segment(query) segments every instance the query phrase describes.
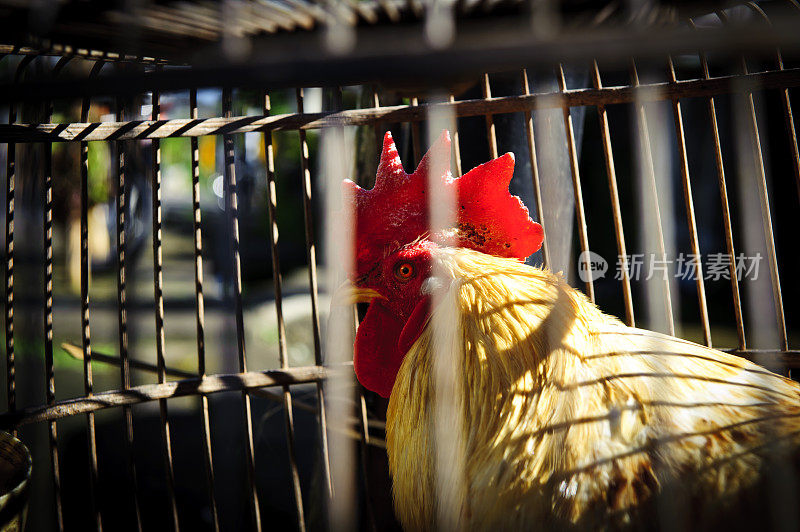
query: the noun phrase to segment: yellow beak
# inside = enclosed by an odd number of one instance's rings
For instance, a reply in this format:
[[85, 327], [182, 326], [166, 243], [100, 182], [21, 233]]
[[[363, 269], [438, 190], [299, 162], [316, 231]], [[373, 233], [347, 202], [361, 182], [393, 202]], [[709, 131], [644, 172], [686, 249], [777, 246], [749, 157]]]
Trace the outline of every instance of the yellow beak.
[[348, 280], [341, 284], [334, 293], [331, 302], [332, 306], [342, 306], [351, 305], [355, 303], [368, 303], [377, 298], [386, 299], [383, 295], [373, 289], [363, 288], [355, 286]]

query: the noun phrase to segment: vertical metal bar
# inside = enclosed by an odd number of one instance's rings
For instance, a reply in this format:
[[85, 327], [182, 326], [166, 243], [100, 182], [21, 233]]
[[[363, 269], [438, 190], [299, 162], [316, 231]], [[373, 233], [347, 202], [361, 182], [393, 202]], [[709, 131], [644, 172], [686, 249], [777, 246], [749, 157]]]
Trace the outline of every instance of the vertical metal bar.
[[[91, 359], [90, 327], [89, 316], [89, 260], [88, 237], [88, 142], [80, 141], [81, 213], [81, 284], [82, 328], [82, 341], [84, 369], [84, 392], [87, 397], [91, 397], [93, 393], [93, 379]], [[102, 517], [95, 498], [99, 492], [99, 482], [94, 413], [87, 413], [87, 420], [90, 478], [90, 506], [94, 514], [97, 531], [102, 529]], [[83, 99], [81, 111], [81, 122], [88, 122], [90, 101], [87, 97]], [[90, 77], [94, 77], [103, 66], [103, 61], [96, 61], [90, 73]]]
[[[275, 295], [275, 302], [278, 331], [279, 355], [281, 368], [286, 370], [289, 366], [284, 318], [282, 308], [282, 282], [278, 246], [279, 233], [276, 216], [277, 202], [272, 135], [272, 131], [268, 130], [263, 136], [265, 150], [266, 164], [267, 194], [267, 206], [273, 274], [273, 284]], [[297, 464], [295, 437], [291, 392], [289, 386], [284, 386], [283, 393], [283, 401], [290, 466], [299, 530], [304, 531], [306, 527], [303, 506], [302, 492]], [[265, 117], [270, 115], [271, 104], [269, 95], [265, 92], [263, 96], [263, 113]]]
[[[164, 314], [163, 281], [162, 228], [161, 175], [161, 160], [160, 139], [153, 139], [151, 144], [152, 150], [152, 229], [154, 300], [158, 378], [159, 383], [166, 383], [165, 361], [164, 357], [165, 347]], [[176, 531], [180, 529], [175, 494], [175, 484], [167, 403], [166, 399], [160, 399], [159, 405], [162, 439], [167, 481], [167, 490], [173, 518], [173, 527]], [[160, 100], [158, 91], [152, 91], [152, 121], [160, 121]]]
[[[781, 98], [784, 110], [784, 114], [787, 131], [789, 137], [792, 161], [796, 185], [798, 193], [798, 198], [800, 198], [800, 152], [798, 148], [798, 143], [789, 93], [788, 87], [781, 90]], [[765, 20], [768, 25], [772, 26], [771, 22], [762, 8], [753, 2], [748, 2], [747, 5]], [[779, 70], [784, 70], [784, 65], [780, 49], [776, 49], [776, 65]], [[794, 0], [790, 0], [791, 5], [797, 10], [800, 10], [800, 5]]]
[[[454, 157], [455, 169], [455, 177], [460, 177], [463, 173], [461, 161], [460, 148], [460, 142], [459, 138], [457, 117], [456, 116], [453, 123], [452, 140], [452, 149]], [[454, 104], [455, 100], [454, 94], [449, 94], [449, 102]]]
[[[128, 355], [127, 311], [126, 258], [126, 220], [125, 216], [127, 197], [125, 190], [126, 182], [126, 165], [123, 141], [115, 143], [117, 152], [116, 181], [117, 188], [116, 193], [117, 285], [118, 323], [118, 336], [120, 360], [120, 376], [123, 390], [129, 389], [131, 385], [129, 360]], [[125, 421], [125, 435], [124, 442], [128, 473], [131, 479], [130, 494], [134, 504], [134, 510], [137, 530], [141, 530], [141, 515], [138, 496], [136, 471], [133, 452], [133, 441], [134, 435], [132, 410], [130, 406], [123, 406], [123, 417]], [[121, 99], [117, 101], [116, 120], [121, 122], [124, 118], [123, 103]], [[87, 321], [88, 325], [88, 294], [86, 304]]]
[[[53, 232], [52, 228], [53, 212], [52, 147], [52, 143], [46, 143], [44, 147], [44, 162], [43, 221], [44, 243], [44, 347], [46, 379], [46, 403], [52, 406], [55, 402], [55, 380], [53, 356]], [[49, 443], [57, 527], [59, 531], [64, 530], [59, 459], [57, 441], [57, 427], [55, 421], [50, 421], [49, 426]], [[52, 72], [54, 77], [71, 58], [62, 57], [54, 67]], [[52, 101], [47, 101], [47, 122], [52, 119], [53, 108]]]
[[[498, 149], [493, 115], [487, 113], [485, 117], [487, 132], [487, 140], [489, 145], [490, 157], [493, 159], [498, 157]], [[489, 77], [488, 73], [484, 73], [482, 80], [482, 91], [484, 100], [491, 100], [491, 90]]]
[[[312, 316], [312, 327], [314, 346], [314, 359], [317, 366], [322, 366], [319, 317], [318, 280], [316, 262], [316, 247], [314, 229], [312, 198], [312, 190], [308, 147], [305, 130], [298, 129], [301, 148], [301, 158], [304, 218], [306, 251], [307, 255]], [[317, 404], [319, 415], [322, 462], [325, 484], [326, 499], [330, 500], [332, 489], [329, 454], [329, 444], [327, 432], [327, 419], [323, 383], [319, 380], [316, 384], [317, 390]], [[303, 113], [304, 103], [303, 88], [296, 88], [296, 97], [298, 113]], [[377, 103], [377, 93], [374, 99]]]
[[[6, 292], [5, 332], [7, 372], [7, 399], [9, 412], [14, 412], [16, 408], [14, 333], [14, 224], [16, 171], [16, 143], [8, 142], [7, 147], [6, 202], [5, 237], [5, 248], [6, 268], [5, 272]], [[15, 83], [19, 81], [24, 71], [36, 56], [27, 56], [22, 59], [17, 67], [14, 78]], [[15, 103], [9, 101], [9, 124], [16, 122], [17, 118]], [[14, 428], [11, 432], [15, 437], [18, 432]]]
[[[767, 188], [766, 177], [754, 100], [752, 91], [745, 93], [753, 151], [757, 174], [755, 177], [759, 191], [759, 198], [761, 206], [763, 230], [766, 242], [776, 316], [781, 350], [788, 350], [788, 344], [779, 272], [777, 260]], [[741, 62], [742, 74], [748, 74], [746, 62], [742, 57]]]
[[[223, 136], [224, 149], [225, 205], [229, 221], [229, 228], [231, 232], [235, 315], [236, 323], [238, 358], [240, 372], [247, 372], [242, 299], [242, 291], [238, 213], [238, 195], [235, 170], [235, 149], [232, 135], [227, 134]], [[251, 510], [253, 525], [256, 530], [261, 530], [261, 520], [258, 495], [256, 487], [252, 419], [250, 397], [247, 391], [242, 391], [242, 404], [246, 435], [246, 454], [247, 480], [251, 497]], [[223, 115], [227, 118], [232, 117], [232, 92], [231, 88], [224, 88], [222, 95], [222, 105]]]
[[[597, 106], [599, 120], [611, 200], [618, 254], [621, 261], [622, 282], [626, 316], [626, 323], [630, 326], [635, 326], [635, 322], [630, 280], [627, 261], [627, 254], [618, 191], [608, 118], [605, 106], [601, 104]], [[602, 89], [602, 81], [596, 60], [593, 65], [593, 86], [598, 89]]]
[[[788, 86], [781, 91], [781, 95], [784, 111], [786, 126], [792, 153], [792, 161], [798, 195], [798, 199], [800, 199], [800, 151], [798, 147], [798, 140], [793, 115], [789, 94]], [[781, 60], [780, 70], [783, 70], [783, 65]]]
[[[707, 304], [703, 276], [702, 262], [700, 254], [698, 234], [694, 209], [686, 148], [685, 134], [683, 125], [681, 105], [678, 98], [672, 98], [672, 104], [673, 114], [676, 131], [676, 138], [679, 152], [681, 173], [691, 248], [697, 259], [697, 272], [696, 283], [705, 343], [708, 347], [712, 346]], [[670, 80], [673, 84], [677, 81], [673, 62], [671, 56], [668, 59], [668, 72]]]
[[[737, 327], [738, 347], [741, 351], [746, 349], [746, 340], [743, 315], [736, 269], [735, 249], [733, 239], [732, 228], [725, 173], [721, 149], [721, 145], [714, 98], [708, 97], [708, 108], [714, 142], [716, 165], [726, 243], [726, 248], [729, 255], [729, 271], [736, 323]], [[700, 56], [704, 79], [710, 79], [710, 73], [706, 54], [701, 51]], [[694, 28], [694, 23], [690, 20], [690, 26]]]
[[[662, 259], [666, 261], [666, 251], [655, 176], [655, 172], [646, 112], [643, 103], [635, 103], [636, 122], [644, 153], [642, 154], [645, 174], [644, 180], [650, 189], [654, 220], [657, 236], [658, 251]], [[668, 331], [670, 335], [675, 335], [674, 321], [669, 281], [665, 275], [663, 280], [664, 288], [664, 298], [665, 314], [667, 318]], [[631, 59], [631, 82], [635, 88], [640, 84], [635, 62]]]
[[[14, 234], [14, 202], [15, 180], [15, 157], [16, 147], [15, 143], [8, 142], [7, 147], [6, 203], [5, 238], [5, 251], [6, 267], [5, 271], [6, 289], [5, 335], [6, 353], [7, 402], [9, 412], [16, 412], [15, 373], [14, 332], [13, 322], [14, 318], [14, 291], [13, 287], [14, 281], [14, 248], [13, 244]], [[13, 111], [9, 111], [9, 123], [14, 122]], [[16, 429], [11, 432], [16, 436]], [[13, 103], [8, 107], [13, 108]]]
[[[14, 205], [16, 158], [16, 143], [8, 142], [7, 147], [6, 202], [5, 237], [5, 252], [6, 266], [5, 271], [6, 289], [5, 330], [7, 385], [7, 403], [9, 412], [16, 412], [15, 367], [14, 333]], [[9, 103], [9, 123], [15, 122], [14, 103]], [[16, 436], [16, 429], [11, 433]]]
[[[378, 154], [381, 152], [382, 141], [383, 139], [383, 132], [384, 128], [382, 123], [378, 122], [373, 123], [373, 128], [376, 150]], [[380, 100], [379, 95], [377, 91], [377, 87], [373, 85], [372, 90], [373, 107], [377, 109], [380, 107]]]
[[[586, 254], [589, 250], [588, 237], [588, 233], [582, 196], [578, 160], [574, 134], [574, 130], [569, 107], [564, 105], [563, 110], [566, 138], [569, 151], [570, 164], [578, 223], [579, 237], [582, 253]], [[563, 68], [559, 63], [557, 74], [557, 79], [560, 92], [566, 91], [566, 83]], [[593, 303], [595, 298], [592, 276], [588, 276], [586, 281], [587, 295]]]
[[[414, 159], [414, 169], [420, 163], [422, 155], [420, 125], [418, 121], [411, 122], [412, 139]], [[411, 106], [418, 106], [419, 102], [417, 97], [413, 97], [411, 100]]]
[[[201, 377], [206, 375], [205, 352], [203, 276], [201, 218], [199, 168], [199, 150], [197, 137], [190, 137], [191, 156], [193, 228], [195, 275], [196, 317], [198, 364], [198, 372]], [[219, 531], [219, 522], [217, 506], [214, 490], [214, 474], [208, 396], [201, 393], [201, 401], [203, 440], [203, 452], [213, 530]], [[190, 89], [190, 113], [193, 120], [198, 120], [197, 89]]]
[[[526, 110], [524, 113], [526, 125], [526, 133], [528, 145], [533, 185], [535, 200], [539, 221], [546, 235], [541, 188], [536, 149], [532, 111]], [[551, 264], [549, 252], [549, 246], [547, 238], [544, 238], [542, 245], [543, 266], [548, 266]], [[524, 95], [530, 95], [530, 88], [528, 76], [526, 69], [522, 69], [522, 87]]]
[[[53, 257], [52, 234], [53, 206], [52, 155], [52, 144], [48, 142], [45, 146], [44, 159], [45, 172], [44, 181], [44, 203], [43, 216], [45, 259], [44, 264], [44, 294], [45, 298], [44, 313], [44, 349], [46, 373], [46, 403], [52, 406], [55, 402], [55, 380], [53, 358]], [[63, 530], [63, 514], [61, 496], [61, 487], [57, 441], [57, 429], [55, 421], [50, 421], [49, 426], [49, 443], [56, 516], [58, 530]]]

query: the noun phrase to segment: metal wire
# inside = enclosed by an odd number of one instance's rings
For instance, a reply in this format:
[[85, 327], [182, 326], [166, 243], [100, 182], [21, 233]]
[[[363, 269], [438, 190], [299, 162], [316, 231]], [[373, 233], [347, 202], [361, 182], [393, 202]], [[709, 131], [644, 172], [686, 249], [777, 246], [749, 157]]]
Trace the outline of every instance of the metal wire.
[[[278, 245], [279, 236], [276, 213], [277, 209], [277, 194], [275, 178], [274, 150], [271, 132], [266, 132], [263, 137], [266, 161], [267, 207], [273, 275], [273, 284], [275, 295], [275, 305], [277, 321], [279, 354], [281, 369], [287, 369], [289, 366], [285, 326], [282, 305], [282, 283]], [[289, 462], [299, 530], [304, 531], [306, 527], [303, 506], [303, 500], [297, 463], [294, 420], [290, 387], [285, 386], [283, 392], [287, 444], [289, 452]], [[263, 98], [263, 113], [267, 117], [272, 109], [269, 94], [264, 93]]]
[[[588, 235], [588, 231], [581, 187], [579, 168], [573, 123], [570, 111], [570, 107], [562, 104], [565, 131], [569, 153], [569, 161], [571, 173], [576, 213], [577, 217], [579, 238], [582, 253], [584, 254], [584, 260], [588, 260], [587, 255], [589, 251]], [[557, 71], [557, 78], [559, 89], [562, 93], [567, 90], [563, 66], [559, 63]], [[585, 281], [588, 298], [593, 302], [595, 301], [594, 285], [592, 276], [587, 276]]]
[[[233, 277], [233, 293], [236, 324], [237, 346], [239, 370], [243, 373], [247, 371], [242, 300], [242, 289], [238, 213], [238, 197], [235, 166], [235, 153], [233, 136], [229, 134], [223, 137], [224, 151], [225, 204], [228, 220], [231, 242], [231, 254]], [[245, 389], [242, 393], [242, 404], [246, 437], [245, 450], [248, 491], [250, 492], [251, 514], [255, 530], [262, 530], [258, 495], [255, 480], [255, 466], [251, 406], [249, 395]], [[232, 117], [232, 93], [231, 89], [224, 89], [222, 97], [222, 106], [223, 114], [227, 117]]]
[[[681, 105], [677, 98], [673, 98], [672, 105], [680, 163], [684, 197], [686, 208], [691, 249], [697, 260], [697, 268], [696, 283], [705, 344], [711, 348], [712, 344], [703, 276], [702, 260], [700, 254], [698, 233], [688, 164], [688, 160], [682, 114]], [[668, 72], [671, 83], [677, 82], [672, 58], [668, 56]]]
[[[619, 197], [608, 118], [605, 106], [599, 104], [597, 108], [606, 169], [608, 178], [618, 255], [621, 262], [621, 269], [626, 318], [627, 325], [635, 327], [635, 322], [627, 253]], [[593, 64], [593, 83], [595, 88], [602, 89], [602, 81], [596, 60]]]
[[[44, 155], [43, 217], [44, 245], [45, 254], [44, 261], [44, 333], [45, 343], [44, 347], [46, 374], [46, 403], [52, 406], [55, 402], [55, 376], [53, 356], [53, 203], [53, 185], [52, 144], [46, 144]], [[59, 531], [64, 530], [57, 428], [55, 421], [49, 423], [49, 443], [56, 518], [56, 525]], [[53, 68], [51, 75], [56, 77], [64, 67], [71, 61], [71, 57], [61, 57]], [[53, 102], [47, 102], [46, 106], [47, 120], [52, 119], [53, 109]]]
[[[714, 144], [718, 183], [720, 194], [727, 252], [729, 256], [729, 273], [731, 281], [731, 287], [737, 331], [738, 345], [740, 350], [746, 349], [746, 339], [738, 279], [736, 273], [736, 259], [731, 218], [725, 173], [722, 154], [715, 102], [713, 97], [708, 97], [708, 104], [709, 116], [711, 123]], [[710, 78], [710, 73], [706, 53], [700, 52], [700, 57], [704, 80]], [[695, 24], [690, 19], [689, 23], [693, 28]]]
[[[88, 238], [88, 182], [89, 162], [88, 157], [89, 149], [88, 142], [80, 142], [81, 191], [81, 277], [82, 325], [82, 335], [84, 370], [84, 392], [87, 398], [91, 398], [93, 394], [93, 376], [91, 358], [91, 344], [89, 310], [89, 280], [90, 272]], [[97, 529], [102, 530], [102, 516], [96, 501], [96, 497], [99, 492], [99, 477], [94, 415], [90, 411], [87, 415], [87, 426], [89, 451], [90, 485], [90, 507], [93, 512]], [[90, 105], [90, 98], [85, 98], [82, 103], [81, 112], [81, 120], [88, 120]], [[104, 61], [97, 61], [92, 68], [89, 76], [96, 76], [104, 65]]]
[[[193, 232], [196, 315], [198, 374], [202, 379], [206, 374], [205, 339], [205, 311], [203, 289], [203, 269], [202, 246], [200, 192], [200, 172], [198, 138], [190, 138], [192, 186]], [[212, 524], [214, 530], [219, 531], [219, 520], [216, 497], [214, 490], [214, 471], [211, 438], [211, 426], [208, 397], [204, 394], [200, 394], [202, 422], [204, 470], [205, 470]], [[194, 120], [198, 120], [197, 89], [190, 89], [190, 117]]]
[[[545, 227], [544, 210], [542, 199], [541, 187], [536, 150], [533, 117], [531, 110], [525, 110], [524, 114], [526, 126], [526, 132], [532, 176], [533, 188], [539, 222], [542, 227], [545, 234], [547, 234]], [[542, 243], [543, 266], [548, 267], [551, 263], [549, 252], [549, 244], [546, 237]], [[523, 69], [521, 73], [522, 79], [522, 90], [524, 95], [530, 95], [530, 89], [527, 70]]]
[[[116, 174], [116, 220], [117, 274], [118, 334], [121, 384], [124, 391], [131, 388], [130, 368], [128, 352], [127, 313], [127, 265], [126, 219], [125, 212], [127, 207], [125, 146], [123, 142], [116, 142], [115, 146], [117, 157], [115, 168]], [[138, 495], [136, 471], [133, 453], [133, 437], [134, 437], [132, 412], [130, 406], [123, 406], [123, 415], [125, 423], [124, 448], [128, 472], [131, 482], [129, 493], [134, 507], [136, 530], [141, 530], [141, 514]], [[86, 339], [85, 338], [84, 359], [87, 353], [91, 354], [89, 340], [89, 314], [88, 283], [87, 279], [87, 290], [84, 303]], [[122, 100], [117, 100], [116, 120], [123, 120], [124, 113]], [[82, 253], [84, 248], [88, 280], [88, 229], [87, 227], [86, 244], [82, 244]], [[83, 203], [82, 216], [89, 205]], [[82, 264], [84, 259], [82, 254]]]
[[[6, 267], [5, 271], [6, 289], [5, 335], [6, 349], [7, 397], [8, 411], [13, 412], [16, 408], [14, 333], [14, 222], [16, 175], [16, 145], [9, 141], [7, 149], [6, 200], [5, 235], [5, 249]], [[14, 80], [18, 82], [27, 66], [34, 60], [36, 56], [30, 56], [22, 58], [16, 70]], [[15, 123], [17, 117], [15, 103], [9, 101], [9, 124]], [[11, 433], [16, 437], [16, 429]]]
[[[487, 140], [489, 147], [489, 156], [493, 159], [498, 157], [498, 151], [495, 127], [493, 115], [487, 113], [485, 117], [487, 133]], [[488, 73], [484, 73], [481, 86], [484, 100], [489, 101], [492, 99], [490, 81]]]
[[[308, 265], [309, 286], [311, 299], [312, 331], [314, 350], [314, 357], [315, 365], [322, 366], [319, 314], [319, 296], [316, 254], [312, 201], [312, 183], [310, 170], [308, 145], [305, 130], [298, 130], [300, 142], [300, 154], [302, 177], [303, 205], [306, 254]], [[331, 501], [332, 489], [329, 453], [329, 445], [327, 433], [327, 421], [324, 391], [322, 382], [316, 382], [317, 407], [319, 414], [319, 426], [320, 446], [324, 483], [324, 492], [327, 500]], [[303, 89], [299, 88], [295, 90], [298, 113], [302, 114], [304, 107], [304, 98]]]
[[[162, 225], [161, 179], [161, 151], [159, 139], [154, 139], [151, 146], [153, 154], [152, 165], [152, 233], [154, 289], [156, 344], [156, 349], [158, 372], [158, 383], [166, 383], [165, 362], [164, 299], [163, 290]], [[172, 512], [173, 530], [177, 531], [180, 529], [175, 491], [175, 483], [168, 410], [166, 399], [160, 399], [159, 407], [168, 496]], [[160, 100], [158, 91], [153, 91], [152, 96], [152, 120], [157, 122], [160, 118]]]

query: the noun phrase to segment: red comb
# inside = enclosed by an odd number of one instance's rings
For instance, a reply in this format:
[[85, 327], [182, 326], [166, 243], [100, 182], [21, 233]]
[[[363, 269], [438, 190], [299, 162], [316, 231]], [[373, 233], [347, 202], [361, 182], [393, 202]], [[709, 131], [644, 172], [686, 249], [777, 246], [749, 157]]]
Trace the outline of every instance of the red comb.
[[[444, 131], [428, 151], [413, 174], [405, 173], [391, 134], [386, 133], [374, 188], [366, 191], [348, 179], [343, 183], [345, 200], [354, 202], [356, 219], [356, 264], [359, 275], [365, 273], [379, 260], [398, 247], [412, 242], [430, 230], [428, 173], [432, 171], [440, 174], [445, 188], [455, 194], [457, 211], [452, 218], [457, 221], [457, 245], [492, 255], [517, 258], [522, 260], [539, 249], [543, 239], [542, 227], [530, 219], [528, 210], [518, 197], [511, 195], [508, 190], [514, 167], [514, 156], [510, 152], [477, 167], [455, 180], [450, 173], [450, 139], [448, 131]], [[434, 161], [438, 168], [430, 169]]]

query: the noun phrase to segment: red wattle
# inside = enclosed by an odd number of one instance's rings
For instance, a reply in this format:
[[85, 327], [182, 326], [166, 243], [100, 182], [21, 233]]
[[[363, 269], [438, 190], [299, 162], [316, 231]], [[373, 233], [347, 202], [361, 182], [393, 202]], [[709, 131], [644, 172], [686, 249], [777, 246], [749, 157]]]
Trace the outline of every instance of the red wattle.
[[386, 398], [390, 395], [396, 376], [406, 351], [398, 350], [398, 343], [404, 323], [397, 317], [379, 300], [375, 300], [370, 305], [367, 312], [358, 329], [355, 342], [354, 357], [354, 369], [359, 382], [366, 388]]
[[425, 297], [416, 305], [400, 334], [397, 346], [398, 350], [405, 354], [418, 339], [430, 316], [431, 312], [431, 297]]
[[427, 296], [418, 303], [405, 323], [389, 310], [381, 300], [376, 300], [371, 303], [365, 316], [359, 326], [356, 337], [354, 355], [354, 369], [359, 382], [366, 388], [386, 398], [390, 396], [399, 368], [407, 351], [419, 337], [426, 324], [431, 311], [431, 300]]

